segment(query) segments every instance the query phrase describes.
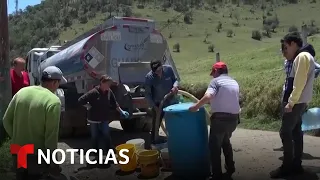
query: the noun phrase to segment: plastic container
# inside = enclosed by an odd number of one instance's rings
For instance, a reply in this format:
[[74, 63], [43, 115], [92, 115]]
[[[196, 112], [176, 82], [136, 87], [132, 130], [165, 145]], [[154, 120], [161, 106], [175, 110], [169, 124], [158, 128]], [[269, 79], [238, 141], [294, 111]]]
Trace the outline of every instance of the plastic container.
[[315, 129], [320, 129], [320, 108], [310, 108], [312, 109], [307, 109], [309, 110], [305, 112], [302, 117], [302, 131], [314, 130]]
[[168, 147], [168, 143], [166, 141], [165, 143], [151, 144], [151, 148], [152, 150], [156, 150], [161, 151], [163, 149]]
[[125, 161], [125, 159], [119, 156], [119, 151], [122, 149], [128, 149], [129, 151], [129, 152], [125, 154], [129, 156], [129, 162], [126, 164], [120, 164], [119, 162], [120, 170], [124, 172], [128, 172], [135, 171], [135, 170], [137, 167], [137, 158], [135, 152], [135, 146], [132, 144], [120, 144], [122, 145], [118, 145], [116, 148], [118, 159], [118, 161]]
[[127, 144], [131, 144], [135, 145], [135, 153], [138, 154], [139, 152], [140, 151], [145, 149], [145, 140], [143, 139], [132, 139], [130, 140], [129, 140], [125, 143]]
[[209, 150], [208, 143], [208, 131], [207, 127], [205, 110], [202, 106], [197, 112], [190, 112], [189, 107], [194, 103], [182, 103], [169, 106], [164, 109], [165, 115], [165, 120], [166, 126], [168, 133], [168, 144], [169, 154], [172, 165], [172, 171], [174, 175], [182, 177], [184, 179], [189, 179], [204, 178], [210, 176]]
[[162, 163], [162, 167], [165, 169], [171, 169], [171, 163], [170, 159], [169, 152], [168, 148], [165, 148], [160, 151]]
[[147, 151], [143, 151], [139, 152], [138, 157], [138, 159], [139, 165], [141, 169], [141, 173], [140, 175], [145, 178], [153, 178], [159, 175], [160, 171], [159, 160], [159, 151], [155, 150], [145, 150]]

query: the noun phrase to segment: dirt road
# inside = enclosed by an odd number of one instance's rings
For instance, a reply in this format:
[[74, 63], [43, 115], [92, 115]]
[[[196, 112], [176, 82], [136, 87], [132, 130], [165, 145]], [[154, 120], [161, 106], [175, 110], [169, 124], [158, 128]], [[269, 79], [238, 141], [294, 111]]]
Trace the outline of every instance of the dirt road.
[[[241, 129], [237, 129], [233, 135], [232, 140], [237, 171], [232, 178], [235, 180], [269, 180], [269, 172], [280, 165], [281, 161], [278, 159], [283, 156], [281, 151], [274, 151], [274, 148], [278, 148], [282, 145], [278, 133], [274, 132], [258, 131]], [[81, 180], [114, 180], [139, 179], [138, 174], [140, 173], [134, 173], [130, 175], [122, 175], [117, 172], [119, 168], [115, 165], [107, 169], [85, 169], [83, 165], [77, 165], [63, 164], [63, 172], [74, 176]], [[305, 136], [304, 159], [303, 164], [307, 171], [304, 176], [295, 177], [290, 179], [298, 179], [317, 180], [320, 176], [320, 138], [308, 136]], [[120, 144], [125, 142], [130, 139], [137, 138], [143, 138], [148, 140], [148, 134], [144, 133], [136, 134], [124, 134], [124, 132], [120, 130], [120, 126], [118, 122], [114, 122], [109, 125], [114, 128], [112, 132], [112, 136], [115, 144]], [[58, 144], [60, 148], [90, 148], [90, 138], [66, 140]], [[156, 179], [170, 179], [170, 173], [166, 172], [167, 173], [162, 172]]]

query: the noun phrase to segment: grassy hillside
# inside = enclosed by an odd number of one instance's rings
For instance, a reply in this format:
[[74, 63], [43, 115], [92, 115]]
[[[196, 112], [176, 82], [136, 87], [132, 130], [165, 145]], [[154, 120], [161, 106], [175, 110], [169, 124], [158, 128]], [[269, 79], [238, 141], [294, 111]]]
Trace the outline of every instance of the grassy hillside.
[[[156, 20], [157, 25], [169, 42], [173, 56], [185, 88], [200, 95], [210, 78], [208, 74], [215, 57], [215, 52], [220, 52], [222, 60], [228, 63], [230, 68], [230, 74], [238, 80], [241, 86], [243, 107], [243, 118], [255, 121], [249, 125], [253, 128], [258, 124], [268, 124], [264, 128], [272, 128], [277, 127], [278, 123], [272, 119], [279, 119], [279, 108], [281, 89], [284, 79], [284, 74], [281, 69], [283, 65], [283, 59], [279, 51], [280, 47], [279, 40], [291, 29], [299, 28], [304, 23], [309, 26], [310, 32], [309, 42], [315, 46], [316, 52], [320, 52], [320, 45], [317, 26], [320, 25], [320, 20], [316, 18], [320, 6], [320, 2], [312, 1], [304, 1], [293, 4], [282, 1], [251, 1], [253, 5], [245, 5], [236, 1], [215, 1], [207, 1], [197, 0], [205, 4], [197, 6], [193, 5], [193, 8], [181, 5], [178, 0], [169, 7], [166, 1], [139, 2], [123, 1], [115, 11], [110, 10], [111, 3], [101, 7], [88, 3], [91, 1], [72, 1], [76, 3], [80, 3], [80, 5], [69, 3], [65, 0], [59, 0], [66, 6], [53, 16], [59, 19], [44, 18], [33, 26], [42, 27], [40, 22], [45, 22], [44, 30], [49, 32], [34, 33], [30, 30], [32, 40], [39, 36], [52, 31], [50, 38], [37, 38], [41, 40], [30, 43], [21, 43], [17, 46], [12, 45], [12, 56], [24, 53], [30, 48], [60, 43], [66, 40], [71, 40], [97, 25], [105, 21], [109, 15], [123, 15], [147, 18]], [[12, 16], [10, 24], [12, 28], [22, 27], [20, 21], [33, 22], [32, 17], [37, 17], [33, 14], [51, 13], [56, 1], [46, 0], [42, 5], [32, 8], [18, 16]], [[320, 106], [320, 84], [318, 79], [315, 86], [315, 96], [312, 106]], [[262, 37], [261, 41], [252, 38], [252, 31], [258, 31]], [[180, 47], [180, 53], [173, 52], [173, 46], [179, 42]], [[174, 18], [181, 13], [181, 9], [187, 9], [179, 19]], [[271, 22], [267, 25], [263, 25], [264, 16], [266, 21]], [[166, 28], [162, 29], [168, 22], [172, 23]], [[17, 34], [13, 33], [10, 37], [14, 39]], [[215, 51], [209, 53], [209, 49]]]

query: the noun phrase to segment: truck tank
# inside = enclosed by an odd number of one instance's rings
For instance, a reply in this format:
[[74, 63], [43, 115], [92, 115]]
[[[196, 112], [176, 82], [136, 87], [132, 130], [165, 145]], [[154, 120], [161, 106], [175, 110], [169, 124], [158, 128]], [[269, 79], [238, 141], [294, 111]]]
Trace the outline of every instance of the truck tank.
[[154, 59], [162, 59], [164, 63], [172, 66], [179, 80], [179, 77], [168, 47], [166, 39], [156, 30], [147, 26], [130, 25], [124, 24], [107, 28], [100, 31], [63, 50], [47, 59], [42, 62], [39, 67], [39, 73], [45, 68], [49, 66], [56, 66], [60, 68], [69, 82], [74, 82], [75, 80], [93, 78], [95, 79], [106, 74], [112, 77], [115, 81], [119, 80], [118, 68], [120, 62], [149, 62]]
[[[151, 128], [146, 124], [151, 122], [147, 110], [148, 106], [144, 97], [143, 90], [144, 78], [149, 69], [149, 62], [154, 59], [158, 59], [162, 60], [164, 64], [172, 66], [176, 76], [180, 79], [169, 50], [167, 42], [161, 33], [154, 29], [154, 25], [136, 24], [118, 24], [99, 31], [72, 45], [43, 61], [40, 65], [38, 69], [40, 73], [45, 68], [49, 66], [55, 66], [59, 67], [68, 81], [67, 85], [65, 85], [65, 117], [64, 124], [66, 132], [70, 132], [70, 126], [77, 129], [86, 127], [86, 110], [79, 106], [77, 99], [85, 92], [92, 88], [92, 82], [99, 83], [97, 80], [102, 75], [107, 74], [120, 83], [117, 87], [118, 90], [113, 90], [119, 103], [122, 108], [127, 109], [131, 116], [131, 120], [120, 120], [122, 128], [126, 131], [134, 131], [138, 129]], [[130, 89], [130, 95], [122, 83], [126, 83], [129, 87], [132, 80], [135, 83], [140, 83], [141, 91], [136, 88]], [[78, 87], [83, 87], [81, 92]], [[131, 87], [139, 87], [134, 84]], [[131, 90], [134, 89], [133, 94]], [[124, 76], [126, 80], [123, 80]]]
[[84, 33], [72, 40], [67, 42], [60, 48], [58, 49], [62, 50], [69, 47], [70, 46], [91, 35], [97, 32], [106, 28], [118, 25], [127, 24], [137, 24], [150, 27], [153, 28], [155, 28], [155, 21], [150, 19], [145, 19], [129, 17], [112, 17], [103, 23], [99, 25]]

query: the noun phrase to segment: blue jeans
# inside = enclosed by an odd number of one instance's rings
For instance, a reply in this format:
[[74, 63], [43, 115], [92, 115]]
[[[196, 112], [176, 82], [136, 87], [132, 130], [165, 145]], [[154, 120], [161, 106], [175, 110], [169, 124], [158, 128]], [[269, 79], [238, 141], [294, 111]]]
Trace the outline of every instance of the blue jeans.
[[103, 121], [105, 122], [95, 123], [90, 123], [91, 134], [92, 142], [92, 148], [98, 150], [99, 148], [99, 140], [101, 139], [103, 142], [103, 148], [105, 151], [107, 153], [109, 149], [113, 149], [111, 140], [110, 133], [109, 122], [107, 121]]

